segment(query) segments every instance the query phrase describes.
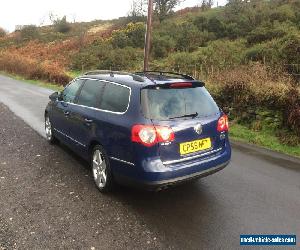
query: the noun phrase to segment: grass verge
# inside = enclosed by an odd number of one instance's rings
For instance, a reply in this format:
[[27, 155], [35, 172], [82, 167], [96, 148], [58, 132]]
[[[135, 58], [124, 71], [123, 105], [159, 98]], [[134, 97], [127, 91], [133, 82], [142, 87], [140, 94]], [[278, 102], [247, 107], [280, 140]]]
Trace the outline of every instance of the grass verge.
[[254, 131], [242, 125], [234, 123], [232, 123], [230, 127], [230, 138], [231, 138], [237, 141], [249, 143], [261, 146], [275, 151], [293, 156], [295, 156], [300, 157], [300, 146], [290, 146], [282, 144], [279, 140], [274, 134], [273, 130], [268, 128], [264, 128], [260, 131]]
[[13, 78], [13, 79], [23, 81], [27, 83], [35, 85], [46, 88], [51, 89], [55, 91], [59, 91], [63, 90], [63, 86], [59, 86], [59, 85], [47, 82], [46, 82], [39, 80], [29, 80], [22, 77], [18, 75], [12, 74], [6, 72], [0, 71], [0, 74], [3, 75]]

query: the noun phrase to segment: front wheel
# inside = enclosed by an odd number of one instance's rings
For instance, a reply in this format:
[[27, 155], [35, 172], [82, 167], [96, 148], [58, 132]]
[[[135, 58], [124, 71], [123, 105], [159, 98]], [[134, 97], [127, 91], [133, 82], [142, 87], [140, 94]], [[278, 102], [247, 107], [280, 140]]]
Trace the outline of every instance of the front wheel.
[[51, 144], [53, 144], [57, 142], [57, 140], [54, 136], [53, 134], [52, 125], [50, 119], [48, 115], [46, 115], [45, 118], [45, 129], [46, 137], [47, 141]]
[[108, 192], [112, 190], [114, 186], [114, 182], [113, 177], [108, 158], [104, 150], [101, 146], [97, 145], [93, 149], [91, 162], [94, 181], [97, 187], [100, 191], [101, 192]]

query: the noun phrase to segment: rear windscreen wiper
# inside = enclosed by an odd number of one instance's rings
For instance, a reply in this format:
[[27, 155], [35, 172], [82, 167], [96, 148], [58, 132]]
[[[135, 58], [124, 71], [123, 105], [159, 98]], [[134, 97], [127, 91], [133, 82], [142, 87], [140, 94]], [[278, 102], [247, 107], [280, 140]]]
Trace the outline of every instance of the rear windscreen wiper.
[[198, 116], [198, 114], [196, 111], [195, 113], [189, 114], [184, 115], [175, 117], [170, 117], [169, 119], [183, 118], [190, 117], [194, 118]]

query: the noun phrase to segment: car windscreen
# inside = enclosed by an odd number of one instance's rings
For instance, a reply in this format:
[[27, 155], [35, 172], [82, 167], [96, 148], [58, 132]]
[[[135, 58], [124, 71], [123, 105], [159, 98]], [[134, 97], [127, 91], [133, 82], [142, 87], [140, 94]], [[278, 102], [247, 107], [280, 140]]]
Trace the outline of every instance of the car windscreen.
[[176, 118], [193, 116], [195, 117], [208, 116], [213, 115], [219, 113], [219, 109], [217, 105], [213, 99], [205, 88], [206, 87], [199, 87], [195, 88], [182, 88], [174, 89], [170, 88], [166, 89], [141, 89], [141, 97], [142, 109], [145, 117], [156, 120], [167, 120]]

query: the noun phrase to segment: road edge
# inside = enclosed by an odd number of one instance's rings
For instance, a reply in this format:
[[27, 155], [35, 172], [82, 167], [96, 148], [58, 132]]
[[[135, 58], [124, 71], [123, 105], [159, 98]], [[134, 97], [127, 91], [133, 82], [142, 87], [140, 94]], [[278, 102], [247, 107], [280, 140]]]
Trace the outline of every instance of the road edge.
[[241, 142], [237, 140], [233, 139], [230, 139], [230, 142], [233, 148], [237, 148], [238, 149], [240, 148], [249, 150], [257, 152], [261, 154], [264, 154], [274, 158], [280, 159], [292, 162], [296, 164], [299, 164], [299, 170], [300, 168], [300, 157], [295, 156], [286, 154], [263, 147], [258, 145], [245, 142]]

